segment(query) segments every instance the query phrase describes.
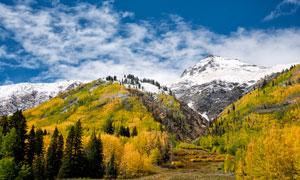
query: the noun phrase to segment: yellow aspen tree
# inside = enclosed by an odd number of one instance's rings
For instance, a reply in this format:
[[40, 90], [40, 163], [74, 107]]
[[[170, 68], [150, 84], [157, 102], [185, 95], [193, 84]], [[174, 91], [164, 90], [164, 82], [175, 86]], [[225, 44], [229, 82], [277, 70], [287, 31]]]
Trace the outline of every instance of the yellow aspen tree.
[[151, 165], [151, 161], [147, 160], [147, 158], [141, 156], [139, 152], [136, 150], [135, 149], [132, 143], [126, 143], [124, 149], [124, 153], [121, 160], [120, 167], [120, 171], [123, 176], [123, 177], [128, 178], [137, 177], [142, 175], [150, 171], [151, 171], [151, 166], [149, 166], [149, 161]]
[[[245, 169], [246, 179], [261, 179], [288, 180], [299, 179], [298, 174], [300, 174], [299, 164], [300, 144], [300, 127], [289, 127], [282, 129], [274, 126], [267, 134], [261, 137], [257, 141], [252, 141], [248, 144], [248, 148], [245, 159]], [[240, 174], [237, 174], [238, 177], [241, 177]]]

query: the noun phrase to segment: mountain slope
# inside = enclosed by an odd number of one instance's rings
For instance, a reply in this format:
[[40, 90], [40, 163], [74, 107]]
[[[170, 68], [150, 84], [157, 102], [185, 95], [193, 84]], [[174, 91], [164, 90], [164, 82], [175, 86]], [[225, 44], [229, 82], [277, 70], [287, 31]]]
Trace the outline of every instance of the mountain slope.
[[204, 133], [207, 123], [202, 117], [187, 106], [181, 103], [170, 95], [159, 94], [157, 95], [147, 94], [136, 89], [127, 88], [111, 81], [104, 81], [100, 79], [87, 84], [82, 85], [76, 89], [63, 93], [39, 106], [24, 112], [24, 114], [27, 118], [29, 125], [33, 124], [37, 127], [53, 131], [56, 126], [65, 134], [69, 126], [75, 123], [76, 121], [81, 120], [84, 128], [84, 134], [89, 135], [94, 128], [96, 132], [103, 132], [108, 121], [112, 121], [115, 130], [114, 132], [116, 135], [121, 126], [128, 127], [131, 131], [135, 126], [139, 132], [144, 131], [155, 131], [166, 130], [176, 136], [178, 140], [186, 141], [190, 141], [195, 139]]
[[171, 84], [170, 88], [177, 98], [181, 98], [187, 104], [198, 111], [203, 115], [207, 115], [208, 119], [213, 119], [217, 117], [221, 111], [231, 103], [239, 99], [244, 94], [253, 89], [253, 85], [259, 80], [265, 76], [273, 73], [280, 72], [284, 69], [290, 67], [290, 65], [280, 65], [270, 68], [253, 65], [236, 60], [229, 59], [218, 56], [210, 55], [193, 66], [184, 71], [180, 79]]
[[[61, 93], [77, 87], [84, 82], [72, 80], [74, 81], [64, 81], [52, 83], [21, 83], [17, 84], [0, 86], [0, 116], [6, 115], [10, 115], [19, 109], [25, 110], [30, 109], [39, 105], [44, 102], [45, 102]], [[125, 85], [127, 87], [133, 87], [138, 89], [144, 92], [148, 92], [157, 94], [160, 93], [164, 93], [168, 94], [169, 90], [164, 86], [161, 87], [160, 83], [152, 79], [140, 79], [130, 74], [117, 81], [116, 75], [115, 77], [110, 76], [106, 77], [107, 82], [111, 80]]]
[[4, 115], [8, 115], [13, 113], [19, 109], [26, 110], [34, 107], [52, 98], [61, 93], [77, 87], [83, 83], [79, 81], [62, 81], [55, 83], [23, 83], [11, 85], [0, 86], [0, 116]]
[[[251, 128], [273, 125], [271, 124], [278, 124], [282, 126], [295, 123], [299, 123], [300, 111], [300, 66], [298, 65], [288, 71], [273, 79], [270, 83], [266, 84], [263, 80], [258, 83], [261, 87], [249, 93], [244, 96], [239, 100], [233, 104], [229, 106], [222, 112], [220, 118], [214, 123], [218, 124], [216, 127], [220, 127], [219, 124], [223, 124], [227, 127], [233, 122], [232, 126], [236, 129], [242, 128], [244, 124], [250, 124]], [[238, 125], [239, 120], [241, 124]]]
[[[274, 78], [268, 83], [264, 80], [258, 82], [257, 87], [261, 87], [244, 95], [241, 99], [227, 107], [221, 114], [219, 118], [213, 122], [207, 132], [207, 136], [201, 137], [198, 142], [202, 146], [204, 147], [220, 153], [227, 153], [235, 156], [235, 160], [228, 162], [226, 169], [229, 171], [234, 171], [246, 165], [245, 160], [246, 155], [251, 156], [250, 152], [252, 148], [261, 150], [262, 146], [261, 141], [265, 138], [269, 138], [270, 134], [277, 132], [281, 132], [290, 131], [292, 126], [300, 126], [300, 65], [291, 67], [291, 69]], [[274, 137], [276, 142], [280, 141], [285, 144], [285, 139], [278, 139], [278, 136]], [[283, 151], [293, 151], [287, 145]], [[257, 141], [256, 143], [257, 147], [253, 147], [253, 141]], [[267, 157], [267, 161], [271, 159], [271, 157]], [[263, 161], [264, 157], [259, 160]], [[250, 145], [251, 149], [247, 149]]]

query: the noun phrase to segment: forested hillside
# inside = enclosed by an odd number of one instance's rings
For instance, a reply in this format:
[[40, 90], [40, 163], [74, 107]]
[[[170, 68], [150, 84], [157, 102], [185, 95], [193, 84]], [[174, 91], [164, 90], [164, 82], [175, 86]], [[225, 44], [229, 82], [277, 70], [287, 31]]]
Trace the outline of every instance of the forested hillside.
[[[4, 140], [0, 144], [1, 153], [0, 172], [4, 179], [31, 179], [78, 178], [84, 177], [97, 178], [117, 178], [132, 178], [152, 173], [152, 166], [168, 162], [170, 158], [170, 150], [177, 141], [191, 142], [203, 134], [208, 122], [187, 106], [179, 101], [171, 95], [161, 93], [159, 94], [146, 93], [133, 88], [128, 88], [116, 82], [99, 80], [82, 85], [77, 88], [61, 94], [54, 98], [34, 108], [24, 112], [18, 111], [12, 116], [1, 118], [0, 138]], [[13, 153], [7, 153], [13, 149]]]
[[[117, 135], [120, 134], [120, 129], [125, 128], [131, 131], [136, 128], [138, 132], [147, 131], [162, 131], [167, 130], [175, 135], [177, 139], [187, 141], [195, 139], [203, 134], [207, 122], [198, 114], [172, 96], [162, 93], [155, 95], [151, 93], [145, 93], [133, 88], [128, 89], [123, 85], [109, 81], [103, 81], [100, 79], [79, 87], [66, 93], [61, 94], [53, 99], [37, 107], [24, 112], [24, 114], [28, 121], [30, 126], [34, 124], [37, 127], [45, 129], [49, 132], [52, 132], [56, 126], [65, 136], [70, 126], [80, 119], [83, 125], [84, 136], [90, 136], [94, 129], [98, 133], [105, 133]], [[108, 128], [112, 126], [112, 131]]]
[[239, 179], [299, 179], [300, 167], [299, 159], [300, 155], [300, 145], [299, 147], [300, 131], [300, 65], [293, 66], [288, 70], [283, 71], [282, 74], [275, 78], [270, 82], [263, 80], [257, 85], [257, 89], [245, 95], [239, 100], [226, 108], [218, 119], [212, 123], [205, 136], [198, 139], [197, 143], [206, 148], [219, 153], [225, 153], [236, 156], [234, 160], [227, 159], [224, 164], [225, 171], [230, 172], [235, 172]]

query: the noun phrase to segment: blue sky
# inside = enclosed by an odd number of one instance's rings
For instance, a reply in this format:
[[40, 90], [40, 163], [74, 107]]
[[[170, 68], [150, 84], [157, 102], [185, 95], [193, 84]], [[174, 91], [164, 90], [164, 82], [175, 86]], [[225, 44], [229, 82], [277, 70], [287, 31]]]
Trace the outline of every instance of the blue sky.
[[84, 1], [60, 0], [0, 0], [0, 85], [24, 82], [50, 82], [69, 79], [86, 80], [92, 80], [109, 75], [121, 75], [131, 73], [144, 77], [153, 78], [163, 82], [171, 81], [179, 77], [183, 70], [189, 66], [194, 64], [209, 54], [214, 54], [237, 59], [250, 63], [267, 66], [279, 64], [299, 62], [300, 52], [300, 0], [185, 0], [126, 0], [102, 1], [88, 0]]

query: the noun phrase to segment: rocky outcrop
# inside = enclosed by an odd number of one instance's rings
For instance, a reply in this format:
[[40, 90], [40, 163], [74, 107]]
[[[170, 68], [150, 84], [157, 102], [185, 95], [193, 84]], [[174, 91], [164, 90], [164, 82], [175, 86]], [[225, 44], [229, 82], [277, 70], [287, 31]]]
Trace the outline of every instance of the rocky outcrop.
[[241, 97], [242, 97], [244, 93], [249, 91], [249, 87], [245, 84], [241, 85], [237, 83], [229, 83], [217, 81], [212, 82], [199, 85], [195, 85], [189, 88], [181, 88], [183, 89], [172, 91], [176, 94], [182, 99], [182, 101], [187, 103], [191, 107], [198, 111], [202, 112], [203, 116], [207, 116], [210, 120], [214, 118], [225, 108], [231, 103], [237, 101]]
[[175, 135], [178, 140], [190, 142], [194, 140], [204, 134], [205, 130], [208, 126], [208, 122], [200, 115], [184, 103], [178, 101], [180, 104], [180, 108], [177, 110], [169, 107], [164, 104], [156, 98], [137, 90], [133, 89], [129, 89], [130, 93], [135, 96], [139, 97], [147, 108], [147, 109], [153, 116], [156, 121], [162, 123], [167, 131]]

